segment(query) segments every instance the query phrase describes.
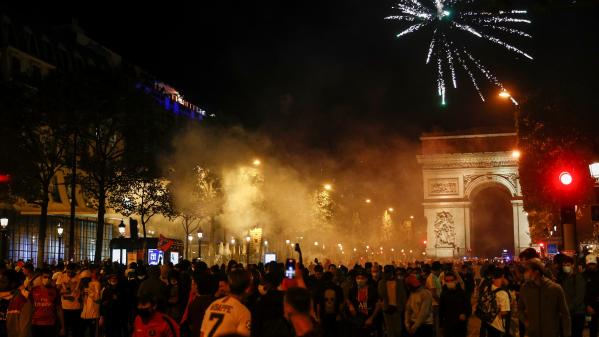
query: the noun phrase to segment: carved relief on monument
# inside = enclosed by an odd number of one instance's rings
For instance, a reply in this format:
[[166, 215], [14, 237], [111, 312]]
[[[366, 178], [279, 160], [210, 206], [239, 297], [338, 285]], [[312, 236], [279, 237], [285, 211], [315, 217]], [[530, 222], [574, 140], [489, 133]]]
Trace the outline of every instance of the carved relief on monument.
[[451, 248], [455, 247], [456, 233], [453, 215], [450, 212], [444, 211], [436, 213], [436, 217], [433, 228], [435, 237], [435, 248]]
[[434, 196], [450, 196], [459, 194], [459, 183], [457, 178], [439, 178], [435, 179], [428, 179], [428, 187], [429, 195]]

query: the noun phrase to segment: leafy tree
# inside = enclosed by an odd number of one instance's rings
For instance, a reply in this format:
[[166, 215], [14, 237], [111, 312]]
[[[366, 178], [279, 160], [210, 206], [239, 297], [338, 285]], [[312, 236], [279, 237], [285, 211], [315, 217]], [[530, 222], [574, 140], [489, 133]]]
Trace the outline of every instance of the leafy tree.
[[13, 196], [40, 207], [40, 216], [38, 225], [37, 252], [37, 262], [41, 264], [44, 260], [48, 215], [48, 207], [50, 200], [50, 190], [57, 172], [65, 166], [65, 158], [68, 146], [68, 130], [65, 126], [65, 115], [53, 113], [43, 102], [46, 92], [14, 84], [4, 88], [2, 100], [2, 117], [6, 123], [2, 129], [6, 141], [9, 157], [6, 162], [5, 171], [9, 172], [11, 176], [10, 191]]
[[[595, 135], [594, 125], [587, 122], [597, 110], [589, 100], [583, 100], [585, 88], [571, 86], [567, 88], [562, 87], [540, 90], [529, 97], [523, 106], [519, 120], [519, 146], [523, 154], [519, 162], [520, 180], [522, 186], [525, 207], [529, 215], [531, 239], [534, 241], [545, 238], [553, 226], [559, 222], [559, 206], [564, 203], [579, 204], [589, 203], [593, 196], [592, 190], [594, 183], [589, 174], [588, 165], [595, 159], [599, 149], [599, 141]], [[570, 171], [574, 176], [574, 183], [567, 190], [563, 189], [559, 181], [559, 174], [564, 171]]]
[[203, 223], [211, 220], [220, 211], [221, 195], [220, 178], [210, 170], [197, 165], [188, 173], [175, 177], [169, 187], [169, 192], [170, 200], [167, 215], [171, 220], [180, 219], [182, 228], [185, 235], [184, 239], [186, 256], [190, 257], [189, 243], [188, 236], [198, 231]]
[[129, 217], [134, 214], [139, 215], [143, 233], [143, 237], [146, 238], [146, 225], [152, 217], [158, 214], [164, 214], [168, 212], [169, 197], [167, 187], [167, 182], [163, 179], [151, 177], [145, 170], [142, 172], [124, 177], [116, 186], [109, 197], [109, 201], [115, 211]]

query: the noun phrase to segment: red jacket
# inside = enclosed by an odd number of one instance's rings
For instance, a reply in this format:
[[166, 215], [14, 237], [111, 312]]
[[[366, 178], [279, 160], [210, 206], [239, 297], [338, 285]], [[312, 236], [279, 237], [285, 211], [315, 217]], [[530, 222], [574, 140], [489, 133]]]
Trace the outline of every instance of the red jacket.
[[138, 315], [135, 319], [133, 337], [180, 337], [180, 332], [178, 324], [170, 317], [160, 312], [155, 312], [153, 316], [145, 323]]

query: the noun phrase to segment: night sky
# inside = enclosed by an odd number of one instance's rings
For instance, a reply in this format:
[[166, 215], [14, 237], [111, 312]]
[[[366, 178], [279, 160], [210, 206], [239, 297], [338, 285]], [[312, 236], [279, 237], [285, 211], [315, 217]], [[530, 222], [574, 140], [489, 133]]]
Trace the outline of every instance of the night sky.
[[[181, 90], [191, 101], [218, 115], [221, 121], [231, 124], [239, 123], [249, 129], [264, 131], [282, 138], [296, 138], [308, 145], [330, 147], [340, 140], [372, 134], [397, 135], [414, 139], [423, 131], [464, 129], [477, 126], [510, 125], [513, 106], [496, 98], [496, 90], [483, 83], [488, 102], [482, 103], [464, 74], [460, 73], [459, 91], [449, 90], [447, 107], [441, 107], [436, 92], [434, 68], [424, 64], [431, 32], [423, 31], [398, 40], [394, 35], [407, 27], [401, 23], [383, 20], [395, 2], [386, 0], [268, 1], [225, 1], [165, 2], [138, 2], [135, 6], [123, 7], [121, 3], [102, 2], [95, 6], [38, 7], [3, 7], [4, 11], [32, 26], [67, 23], [74, 17], [90, 37], [119, 53], [129, 62], [137, 64]], [[517, 9], [523, 4], [531, 11], [533, 41], [520, 38], [510, 40], [531, 53], [536, 59], [531, 62], [488, 42], [473, 41], [473, 51], [518, 97], [547, 86], [568, 83], [597, 88], [599, 44], [599, 22], [596, 18], [597, 1], [496, 1], [489, 3]]]

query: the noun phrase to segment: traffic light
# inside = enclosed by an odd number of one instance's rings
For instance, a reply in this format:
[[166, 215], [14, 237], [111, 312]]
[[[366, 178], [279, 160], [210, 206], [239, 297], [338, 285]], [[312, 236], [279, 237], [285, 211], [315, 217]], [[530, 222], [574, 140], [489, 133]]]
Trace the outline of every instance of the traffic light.
[[567, 186], [571, 185], [573, 182], [573, 177], [571, 173], [567, 171], [562, 171], [559, 176], [559, 180], [562, 185]]

